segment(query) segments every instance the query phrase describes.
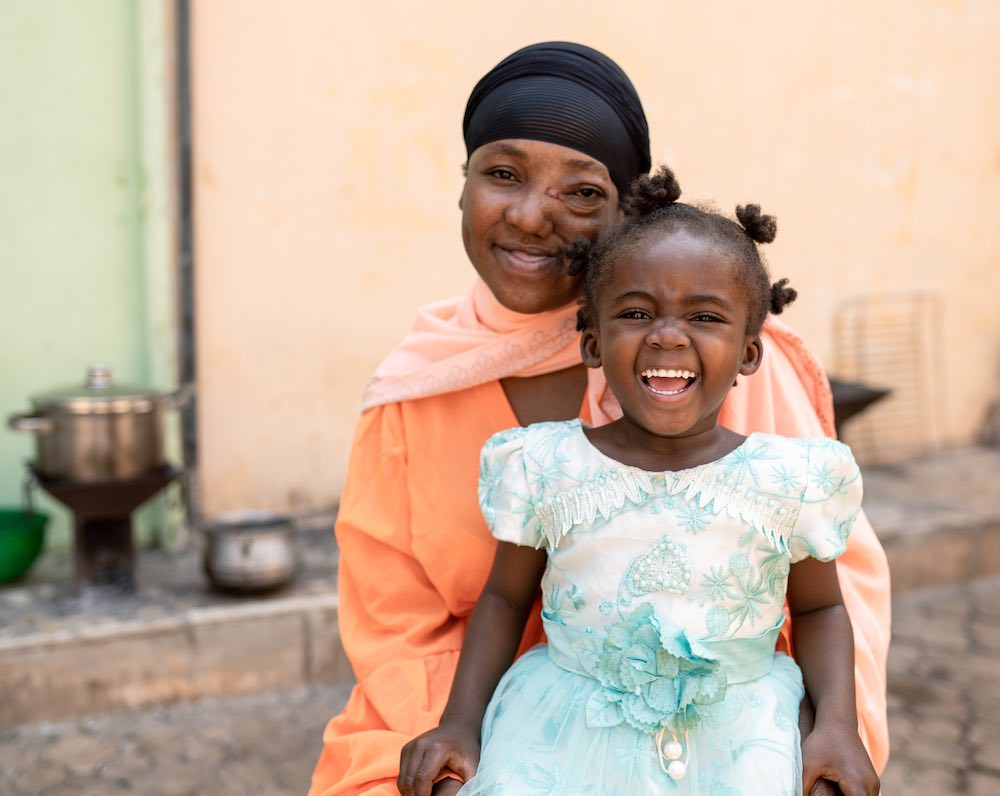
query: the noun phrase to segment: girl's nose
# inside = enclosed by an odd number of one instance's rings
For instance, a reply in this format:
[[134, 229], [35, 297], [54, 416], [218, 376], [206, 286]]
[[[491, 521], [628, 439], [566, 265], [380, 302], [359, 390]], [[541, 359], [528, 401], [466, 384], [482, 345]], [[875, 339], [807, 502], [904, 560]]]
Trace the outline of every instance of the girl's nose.
[[528, 235], [543, 237], [550, 235], [554, 228], [553, 218], [556, 211], [557, 198], [542, 190], [538, 189], [527, 188], [511, 199], [504, 214], [507, 223]]
[[651, 347], [665, 349], [680, 348], [687, 347], [690, 343], [690, 339], [680, 320], [664, 320], [655, 325], [646, 336], [646, 343]]

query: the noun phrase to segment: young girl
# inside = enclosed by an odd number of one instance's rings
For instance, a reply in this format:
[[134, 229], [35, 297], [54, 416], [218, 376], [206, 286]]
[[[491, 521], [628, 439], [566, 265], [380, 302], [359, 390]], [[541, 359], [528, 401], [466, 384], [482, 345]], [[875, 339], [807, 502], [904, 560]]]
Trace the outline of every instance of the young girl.
[[[466, 779], [462, 794], [621, 794], [673, 793], [703, 796], [799, 796], [821, 776], [838, 782], [845, 796], [876, 795], [879, 782], [857, 732], [851, 627], [840, 596], [834, 559], [842, 552], [861, 499], [861, 475], [846, 446], [828, 439], [792, 439], [757, 432], [746, 438], [716, 424], [721, 405], [738, 376], [752, 376], [764, 356], [759, 333], [769, 308], [777, 313], [796, 296], [783, 280], [771, 286], [755, 244], [773, 241], [776, 223], [753, 205], [736, 208], [739, 222], [677, 201], [681, 189], [667, 168], [637, 182], [625, 203], [627, 218], [594, 247], [580, 240], [570, 253], [576, 270], [585, 270], [581, 348], [587, 367], [601, 368], [624, 413], [620, 421], [589, 429], [576, 420], [511, 429], [491, 437], [482, 450], [479, 502], [498, 544], [490, 577], [470, 619], [449, 702], [438, 726], [403, 747], [398, 785], [403, 795], [426, 796], [446, 768]], [[541, 582], [547, 644], [531, 650], [510, 667], [535, 595]], [[774, 649], [786, 596], [794, 622], [797, 663]], [[804, 681], [816, 709], [816, 725], [799, 752], [797, 719]]]

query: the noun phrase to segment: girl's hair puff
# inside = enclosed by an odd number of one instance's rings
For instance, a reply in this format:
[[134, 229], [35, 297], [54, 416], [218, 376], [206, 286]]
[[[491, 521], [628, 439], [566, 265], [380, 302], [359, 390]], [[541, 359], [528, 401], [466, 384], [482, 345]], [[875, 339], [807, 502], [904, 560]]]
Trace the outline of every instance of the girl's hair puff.
[[632, 183], [629, 193], [621, 201], [626, 217], [595, 243], [579, 237], [566, 250], [570, 275], [584, 275], [583, 289], [577, 325], [579, 330], [597, 325], [596, 308], [597, 298], [617, 261], [645, 242], [655, 233], [666, 233], [682, 229], [695, 236], [711, 239], [714, 245], [731, 255], [737, 268], [737, 278], [747, 297], [748, 307], [747, 333], [757, 335], [769, 311], [777, 315], [798, 296], [785, 278], [771, 285], [767, 269], [757, 245], [774, 241], [777, 229], [775, 217], [761, 213], [760, 205], [750, 204], [736, 207], [736, 222], [707, 207], [699, 207], [679, 202], [681, 189], [672, 171], [665, 165], [654, 174], [641, 176]]

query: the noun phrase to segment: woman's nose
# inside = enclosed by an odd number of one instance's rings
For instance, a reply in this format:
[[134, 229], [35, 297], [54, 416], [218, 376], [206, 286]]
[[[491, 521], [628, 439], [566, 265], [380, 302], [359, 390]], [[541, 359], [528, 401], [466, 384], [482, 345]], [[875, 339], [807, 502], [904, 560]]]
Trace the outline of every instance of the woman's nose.
[[505, 219], [509, 225], [518, 229], [528, 235], [543, 237], [549, 235], [553, 231], [554, 225], [553, 220], [558, 199], [546, 191], [528, 187], [510, 200], [505, 213]]
[[680, 320], [666, 319], [654, 325], [646, 337], [646, 342], [649, 346], [662, 349], [687, 347], [690, 343], [690, 339]]

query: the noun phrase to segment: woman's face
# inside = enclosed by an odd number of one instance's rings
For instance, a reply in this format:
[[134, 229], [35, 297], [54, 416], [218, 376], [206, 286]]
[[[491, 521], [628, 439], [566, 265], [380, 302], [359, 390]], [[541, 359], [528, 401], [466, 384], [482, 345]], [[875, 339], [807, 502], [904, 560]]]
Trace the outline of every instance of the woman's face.
[[593, 240], [620, 216], [618, 192], [605, 165], [578, 151], [555, 144], [519, 139], [491, 142], [476, 149], [469, 158], [466, 182], [460, 202], [464, 245], [471, 262], [499, 302], [510, 310], [522, 313], [536, 313], [560, 307], [577, 298], [581, 279], [567, 275], [562, 249], [580, 235]]

